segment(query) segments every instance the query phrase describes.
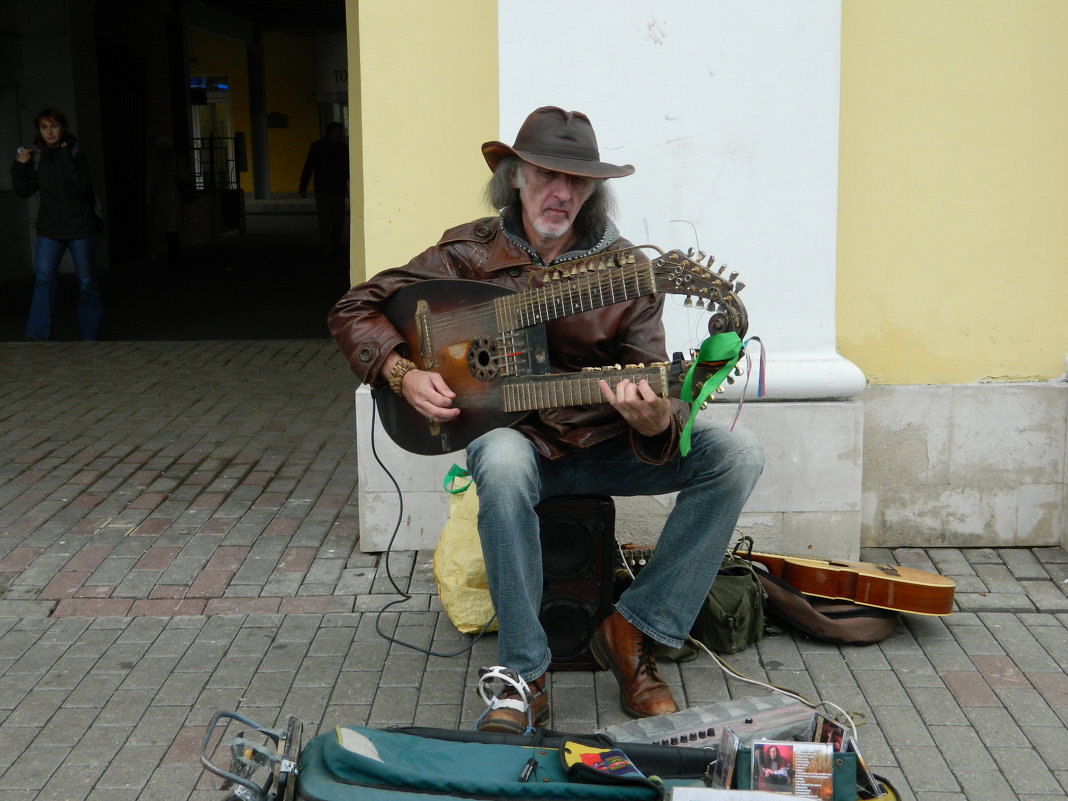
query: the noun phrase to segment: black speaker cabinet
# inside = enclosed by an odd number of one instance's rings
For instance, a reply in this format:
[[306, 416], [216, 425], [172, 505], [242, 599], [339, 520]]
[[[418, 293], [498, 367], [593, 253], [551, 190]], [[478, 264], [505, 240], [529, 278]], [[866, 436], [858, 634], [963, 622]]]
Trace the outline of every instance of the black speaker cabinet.
[[547, 636], [552, 659], [550, 670], [600, 670], [588, 647], [589, 640], [599, 623], [612, 612], [613, 570], [615, 562], [614, 503], [610, 496], [580, 495], [546, 499], [537, 508], [540, 524], [544, 585], [539, 617]]

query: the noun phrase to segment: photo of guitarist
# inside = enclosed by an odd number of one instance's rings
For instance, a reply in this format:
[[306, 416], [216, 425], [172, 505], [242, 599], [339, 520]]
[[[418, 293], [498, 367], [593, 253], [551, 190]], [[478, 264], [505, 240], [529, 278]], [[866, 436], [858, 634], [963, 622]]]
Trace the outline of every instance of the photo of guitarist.
[[[466, 463], [480, 496], [478, 525], [492, 599], [499, 623], [498, 663], [521, 680], [493, 699], [477, 724], [480, 730], [521, 734], [549, 724], [548, 667], [552, 657], [539, 615], [543, 584], [537, 503], [548, 497], [582, 494], [621, 496], [678, 494], [651, 558], [592, 637], [591, 652], [618, 679], [622, 709], [632, 717], [654, 716], [678, 710], [670, 689], [658, 674], [653, 650], [657, 642], [677, 647], [686, 639], [713, 582], [739, 516], [763, 469], [763, 451], [753, 434], [738, 426], [731, 431], [699, 417], [694, 423], [688, 455], [680, 455], [680, 439], [691, 410], [681, 400], [661, 396], [646, 383], [624, 380], [613, 388], [601, 381], [602, 403], [535, 411], [513, 426], [492, 428], [466, 444]], [[634, 167], [602, 162], [592, 124], [585, 114], [544, 106], [528, 115], [511, 146], [492, 140], [481, 147], [492, 174], [485, 196], [497, 214], [456, 226], [405, 265], [388, 269], [348, 291], [329, 313], [329, 330], [357, 377], [381, 393], [396, 392], [428, 424], [446, 426], [462, 415], [478, 415], [476, 408], [456, 408], [456, 394], [438, 371], [419, 369], [418, 345], [408, 342], [384, 311], [393, 294], [422, 280], [451, 279], [491, 283], [517, 292], [530, 290], [532, 277], [567, 261], [630, 246], [611, 220], [612, 200], [606, 180], [632, 175]], [[573, 373], [589, 367], [667, 362], [662, 294], [649, 294], [553, 320], [545, 325], [551, 373]]]

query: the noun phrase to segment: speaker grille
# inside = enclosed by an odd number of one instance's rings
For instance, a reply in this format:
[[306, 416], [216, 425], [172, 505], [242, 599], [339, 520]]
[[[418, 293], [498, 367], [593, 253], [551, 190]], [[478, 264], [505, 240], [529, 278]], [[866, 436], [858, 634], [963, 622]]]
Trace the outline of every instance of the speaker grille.
[[614, 522], [614, 504], [610, 496], [562, 496], [544, 501], [537, 508], [541, 530], [544, 588], [539, 618], [546, 632], [552, 657], [551, 670], [593, 670], [600, 669], [587, 648], [589, 640], [598, 625], [612, 610], [612, 575], [615, 553]]

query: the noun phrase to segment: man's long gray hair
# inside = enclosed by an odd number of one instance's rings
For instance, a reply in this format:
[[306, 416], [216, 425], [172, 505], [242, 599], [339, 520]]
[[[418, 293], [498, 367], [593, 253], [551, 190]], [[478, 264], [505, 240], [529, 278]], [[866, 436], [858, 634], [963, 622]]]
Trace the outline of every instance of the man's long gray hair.
[[[493, 208], [502, 212], [505, 217], [515, 220], [521, 219], [521, 204], [519, 191], [515, 186], [515, 176], [523, 163], [517, 156], [506, 156], [499, 163], [485, 190], [485, 198]], [[591, 193], [583, 205], [575, 221], [576, 228], [598, 234], [603, 231], [615, 211], [615, 199], [605, 179], [594, 179]]]

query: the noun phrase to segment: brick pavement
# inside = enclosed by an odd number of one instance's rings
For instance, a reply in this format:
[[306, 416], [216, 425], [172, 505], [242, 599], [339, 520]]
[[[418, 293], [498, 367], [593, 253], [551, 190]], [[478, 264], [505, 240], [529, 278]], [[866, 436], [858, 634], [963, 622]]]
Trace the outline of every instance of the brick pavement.
[[[196, 755], [205, 727], [216, 709], [233, 709], [271, 726], [297, 714], [312, 732], [338, 724], [471, 726], [480, 711], [471, 680], [476, 667], [495, 661], [492, 636], [458, 657], [428, 656], [382, 636], [448, 654], [470, 644], [439, 611], [427, 553], [398, 553], [389, 560], [393, 577], [411, 598], [379, 615], [384, 604], [399, 599], [376, 556], [357, 550], [351, 377], [326, 340], [289, 341], [0, 344], [0, 788], [14, 801], [219, 799], [216, 780], [202, 772]], [[841, 648], [788, 635], [770, 638], [729, 659], [743, 673], [837, 703], [865, 717], [860, 743], [872, 767], [919, 801], [1063, 800], [1068, 792], [1068, 556], [1063, 549], [940, 549], [865, 550], [864, 558], [935, 569], [958, 580], [958, 611], [944, 619], [906, 616], [895, 634], [875, 647]], [[578, 732], [622, 722], [613, 680], [606, 673], [555, 673], [552, 684], [554, 727]], [[676, 693], [690, 706], [760, 693], [702, 660], [663, 668]]]

